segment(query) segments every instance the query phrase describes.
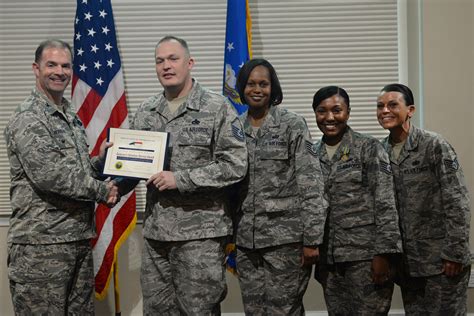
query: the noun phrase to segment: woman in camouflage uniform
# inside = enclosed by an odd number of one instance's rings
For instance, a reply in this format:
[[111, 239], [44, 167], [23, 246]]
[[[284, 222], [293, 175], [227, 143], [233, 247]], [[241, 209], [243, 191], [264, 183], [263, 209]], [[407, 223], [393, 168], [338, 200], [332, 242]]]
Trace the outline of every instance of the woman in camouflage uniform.
[[381, 126], [390, 131], [390, 135], [383, 140], [383, 145], [389, 154], [395, 182], [396, 195], [403, 243], [403, 259], [397, 267], [397, 281], [401, 289], [406, 315], [466, 315], [467, 288], [470, 271], [469, 233], [470, 217], [470, 202], [462, 171], [455, 152], [451, 145], [438, 134], [420, 129], [413, 125], [410, 120], [415, 111], [413, 94], [409, 88], [401, 84], [389, 84], [382, 89], [377, 101], [377, 117]]
[[237, 88], [243, 102], [249, 105], [248, 112], [243, 116], [244, 128], [249, 156], [249, 170], [241, 188], [240, 195], [243, 202], [237, 218], [237, 268], [246, 315], [304, 315], [302, 299], [310, 277], [312, 266], [319, 254], [318, 247], [322, 242], [326, 205], [322, 192], [322, 178], [319, 162], [312, 149], [312, 144], [306, 123], [303, 118], [278, 106], [281, 102], [283, 96], [277, 75], [272, 65], [264, 59], [253, 59], [246, 63], [240, 70], [237, 81]]
[[390, 258], [401, 251], [401, 241], [395, 204], [391, 172], [388, 157], [380, 143], [375, 138], [355, 132], [347, 124], [350, 112], [349, 96], [344, 89], [334, 86], [329, 86], [320, 89], [314, 96], [313, 104], [317, 125], [324, 135], [315, 146], [325, 178], [325, 189], [329, 202], [329, 208], [320, 263], [316, 270], [316, 277], [323, 287], [329, 315], [385, 315], [389, 312], [393, 288], [393, 283], [390, 273]]

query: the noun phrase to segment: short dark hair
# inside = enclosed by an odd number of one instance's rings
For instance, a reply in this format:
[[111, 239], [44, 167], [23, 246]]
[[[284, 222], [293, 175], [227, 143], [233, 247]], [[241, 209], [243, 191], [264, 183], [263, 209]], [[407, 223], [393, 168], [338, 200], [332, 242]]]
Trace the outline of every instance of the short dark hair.
[[349, 96], [346, 91], [342, 88], [337, 86], [325, 86], [327, 87], [320, 88], [315, 94], [313, 98], [313, 101], [312, 106], [314, 111], [316, 111], [316, 109], [320, 104], [322, 101], [335, 95], [337, 95], [341, 96], [344, 100], [349, 110], [350, 108], [350, 101]]
[[57, 39], [48, 39], [40, 43], [35, 52], [35, 63], [39, 63], [41, 60], [43, 51], [48, 48], [58, 48], [68, 50], [70, 54], [72, 59], [73, 56], [71, 47], [70, 46], [67, 42]]
[[394, 83], [386, 85], [381, 89], [380, 93], [381, 92], [398, 92], [402, 94], [405, 102], [407, 106], [414, 105], [414, 99], [412, 91], [406, 86], [402, 84], [397, 83]]
[[267, 68], [270, 75], [271, 87], [270, 102], [270, 106], [277, 105], [281, 103], [283, 99], [283, 94], [281, 86], [276, 72], [274, 68], [271, 63], [264, 59], [260, 58], [256, 58], [248, 61], [243, 65], [238, 74], [237, 79], [236, 87], [241, 99], [243, 103], [248, 103], [245, 99], [245, 95], [244, 91], [248, 81], [248, 79], [253, 69], [258, 66], [263, 66]]
[[184, 48], [186, 53], [189, 58], [190, 54], [190, 51], [187, 43], [184, 39], [171, 35], [167, 35], [165, 36], [159, 40], [155, 47], [155, 50], [161, 43], [171, 41], [176, 41]]

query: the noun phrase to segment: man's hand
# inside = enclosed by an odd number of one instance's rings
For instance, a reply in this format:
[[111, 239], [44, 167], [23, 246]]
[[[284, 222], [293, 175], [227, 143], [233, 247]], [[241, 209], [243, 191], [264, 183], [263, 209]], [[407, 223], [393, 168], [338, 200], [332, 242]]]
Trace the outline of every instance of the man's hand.
[[105, 158], [106, 149], [109, 148], [113, 146], [113, 142], [107, 142], [105, 138], [101, 145], [99, 150], [99, 154], [98, 157], [99, 157], [102, 162]]
[[462, 263], [455, 262], [443, 259], [443, 268], [442, 273], [449, 277], [453, 277], [461, 273], [463, 269], [463, 267]]
[[120, 197], [118, 188], [113, 181], [111, 181], [107, 183], [107, 188], [108, 192], [107, 199], [106, 203], [107, 207], [112, 208], [120, 201]]
[[147, 186], [151, 184], [154, 186], [160, 191], [176, 189], [177, 188], [175, 176], [174, 176], [173, 172], [169, 171], [163, 171], [158, 173], [151, 176], [146, 182]]
[[301, 260], [301, 266], [310, 266], [316, 263], [319, 259], [319, 248], [317, 247], [308, 247], [304, 246], [303, 248], [303, 252]]
[[391, 275], [390, 274], [390, 264], [388, 258], [384, 256], [378, 255], [377, 255], [373, 257], [372, 264], [372, 278], [374, 283], [380, 285], [386, 282], [390, 279]]

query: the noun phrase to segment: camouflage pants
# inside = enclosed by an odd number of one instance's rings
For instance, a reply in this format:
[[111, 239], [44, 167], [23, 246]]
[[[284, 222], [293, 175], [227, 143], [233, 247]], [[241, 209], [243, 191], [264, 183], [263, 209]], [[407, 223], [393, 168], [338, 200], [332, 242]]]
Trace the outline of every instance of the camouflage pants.
[[89, 240], [58, 244], [37, 245], [23, 244], [13, 244], [8, 247], [8, 274], [10, 282], [10, 287], [15, 315], [94, 315], [94, 278], [91, 246]]
[[396, 282], [400, 285], [405, 312], [406, 315], [431, 315], [446, 316], [467, 315], [467, 290], [470, 273], [470, 266], [466, 267], [458, 276], [452, 277], [448, 277], [443, 274], [425, 277], [409, 277], [407, 271], [401, 264], [397, 269], [397, 277]]
[[143, 295], [143, 307], [144, 315], [220, 315], [220, 302], [225, 298], [227, 291], [225, 276], [225, 255], [224, 250], [226, 237], [219, 238], [177, 242], [162, 242], [149, 239], [145, 239], [142, 256], [141, 283]]
[[301, 267], [302, 244], [290, 244], [260, 249], [249, 249], [238, 247], [236, 260], [240, 286], [246, 315], [304, 315], [303, 297], [307, 287], [311, 274], [311, 267]]
[[375, 285], [372, 281], [371, 260], [366, 261], [359, 261], [339, 263], [332, 265], [321, 265], [316, 268], [316, 279], [322, 284], [326, 303], [329, 315], [387, 315], [390, 309], [391, 301], [394, 285], [392, 281], [387, 282], [382, 285]]

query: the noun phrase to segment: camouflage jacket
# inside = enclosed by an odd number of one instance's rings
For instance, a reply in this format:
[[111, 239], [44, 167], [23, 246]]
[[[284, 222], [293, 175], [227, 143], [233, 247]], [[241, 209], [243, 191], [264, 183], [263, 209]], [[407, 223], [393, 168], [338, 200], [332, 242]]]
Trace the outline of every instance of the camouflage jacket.
[[237, 217], [238, 226], [236, 244], [248, 248], [261, 248], [297, 242], [302, 243], [306, 246], [316, 246], [322, 243], [326, 213], [327, 203], [323, 196], [323, 180], [319, 162], [312, 148], [312, 144], [308, 128], [303, 118], [277, 106], [272, 106], [262, 125], [255, 136], [248, 119], [244, 113], [244, 126], [249, 154], [249, 171], [241, 186], [240, 197], [243, 202]]
[[325, 181], [325, 189], [329, 202], [328, 218], [325, 231], [325, 241], [321, 255], [322, 262], [333, 264], [339, 262], [366, 260], [372, 259], [374, 255], [401, 253], [401, 238], [398, 223], [398, 216], [395, 204], [392, 173], [387, 155], [380, 143], [375, 138], [355, 132], [348, 126], [337, 150], [331, 160], [328, 157], [324, 142], [320, 141], [315, 144], [316, 151], [320, 159]]
[[[395, 181], [396, 196], [403, 242], [404, 257], [412, 276], [425, 276], [439, 274], [442, 270], [442, 259], [468, 264], [470, 261], [469, 242], [470, 212], [470, 202], [462, 170], [458, 162], [455, 151], [440, 135], [420, 129], [411, 124], [408, 138], [401, 151], [398, 161], [391, 155], [390, 159]], [[383, 142], [385, 149], [393, 156], [388, 136]]]
[[175, 113], [171, 114], [163, 93], [152, 96], [141, 104], [132, 122], [133, 129], [169, 132], [169, 142], [165, 169], [174, 172], [178, 189], [160, 192], [154, 187], [148, 188], [144, 224], [144, 237], [164, 241], [177, 241], [218, 237], [232, 234], [231, 216], [224, 204], [226, 200], [226, 187], [241, 180], [245, 175], [247, 168], [247, 151], [241, 123], [234, 108], [223, 96], [204, 89], [199, 83], [193, 80], [193, 87], [185, 103], [178, 108]]
[[95, 202], [105, 202], [107, 195], [106, 183], [93, 178], [98, 177], [101, 163], [97, 158], [89, 159], [87, 139], [82, 123], [72, 110], [68, 101], [63, 98], [64, 114], [40, 92], [35, 89], [31, 94], [18, 108], [8, 123], [4, 132], [10, 164], [11, 184], [10, 192], [12, 211], [8, 236], [8, 242], [18, 243], [39, 244], [61, 243], [86, 239], [94, 237], [93, 216]]

